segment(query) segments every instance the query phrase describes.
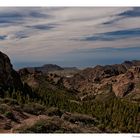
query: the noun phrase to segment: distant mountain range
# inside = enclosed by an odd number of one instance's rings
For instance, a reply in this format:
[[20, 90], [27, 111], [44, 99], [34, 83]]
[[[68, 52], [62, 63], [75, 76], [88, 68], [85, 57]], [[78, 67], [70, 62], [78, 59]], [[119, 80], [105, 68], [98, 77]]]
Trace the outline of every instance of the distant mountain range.
[[28, 71], [32, 73], [33, 72], [39, 72], [46, 73], [56, 71], [69, 70], [79, 70], [75, 67], [61, 67], [57, 65], [53, 64], [45, 64], [45, 65], [38, 67], [26, 67], [19, 70], [19, 71], [23, 69], [27, 69]]

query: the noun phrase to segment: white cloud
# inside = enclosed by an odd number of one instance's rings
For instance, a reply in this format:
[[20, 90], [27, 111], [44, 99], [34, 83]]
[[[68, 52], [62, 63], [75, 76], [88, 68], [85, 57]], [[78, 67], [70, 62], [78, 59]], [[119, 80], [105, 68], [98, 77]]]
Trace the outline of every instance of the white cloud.
[[[90, 41], [83, 41], [77, 40], [81, 38], [99, 33], [101, 33], [132, 28], [139, 28], [140, 22], [139, 17], [129, 17], [123, 18], [119, 20], [114, 23], [108, 25], [102, 24], [104, 23], [118, 18], [118, 14], [122, 13], [128, 10], [132, 10], [132, 8], [122, 7], [114, 7], [110, 8], [108, 7], [100, 8], [96, 7], [86, 8], [65, 8], [67, 7], [57, 8], [50, 7], [46, 8], [28, 8], [0, 8], [0, 16], [4, 18], [0, 19], [7, 20], [9, 19], [3, 16], [12, 14], [10, 19], [12, 22], [7, 24], [5, 23], [0, 23], [0, 35], [7, 35], [7, 39], [0, 41], [1, 50], [11, 56], [14, 61], [40, 60], [41, 61], [52, 58], [59, 55], [76, 50], [78, 48], [87, 48], [110, 47], [126, 47], [130, 46], [139, 45], [139, 38], [131, 38], [123, 40], [123, 39], [112, 41], [106, 42], [108, 41], [96, 41], [98, 42]], [[47, 29], [41, 29], [39, 30], [31, 27], [38, 25], [53, 25], [55, 28]], [[17, 38], [18, 32], [21, 32], [22, 37]], [[15, 18], [17, 14], [18, 18]]]

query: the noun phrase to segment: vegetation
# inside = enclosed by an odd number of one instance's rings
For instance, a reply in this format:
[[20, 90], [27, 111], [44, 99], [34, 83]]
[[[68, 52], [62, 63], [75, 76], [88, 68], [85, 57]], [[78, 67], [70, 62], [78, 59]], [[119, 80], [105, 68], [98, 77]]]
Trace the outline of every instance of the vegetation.
[[[82, 120], [83, 122], [88, 123], [94, 124], [97, 127], [104, 132], [110, 132], [139, 133], [140, 131], [140, 104], [138, 103], [127, 100], [118, 98], [112, 95], [114, 94], [108, 96], [106, 93], [99, 96], [99, 95], [91, 100], [80, 101], [79, 99], [73, 91], [69, 91], [63, 88], [50, 83], [47, 81], [43, 79], [38, 79], [41, 83], [37, 89], [32, 89], [26, 84], [25, 83], [22, 91], [16, 90], [12, 90], [10, 89], [5, 92], [2, 97], [3, 99], [0, 100], [1, 105], [0, 108], [0, 112], [6, 116], [7, 118], [14, 119], [14, 117], [8, 108], [5, 104], [12, 106], [19, 105], [23, 111], [31, 114], [36, 115], [45, 114], [49, 116], [53, 116], [53, 115], [61, 117], [64, 111], [65, 112], [87, 114], [97, 119], [97, 124], [93, 121], [87, 120]], [[36, 130], [33, 131], [35, 132], [44, 132], [44, 130], [41, 130], [46, 126], [42, 126], [39, 122], [39, 124], [37, 123], [32, 129], [36, 126]], [[70, 118], [69, 122], [70, 121], [75, 122], [80, 119], [75, 117], [74, 118]], [[52, 109], [47, 110], [47, 108], [51, 108]], [[26, 131], [29, 132], [30, 130]]]
[[[21, 105], [24, 111], [32, 114], [37, 115], [44, 113], [45, 113], [46, 108], [53, 107], [57, 107], [58, 109], [59, 110], [52, 109], [47, 112], [48, 115], [58, 114], [58, 116], [62, 116], [60, 110], [76, 113], [78, 113], [87, 114], [92, 116], [97, 119], [99, 123], [95, 123], [97, 127], [105, 132], [121, 132], [128, 133], [126, 132], [133, 133], [139, 133], [140, 131], [140, 105], [137, 103], [130, 102], [126, 100], [117, 98], [110, 99], [105, 101], [101, 101], [94, 99], [95, 100], [85, 101], [80, 101], [75, 97], [70, 97], [66, 94], [64, 93], [68, 91], [59, 92], [62, 90], [51, 91], [49, 90], [39, 89], [38, 92], [40, 96], [31, 96], [27, 94], [20, 93], [19, 91], [15, 92], [14, 91], [8, 95], [8, 93], [4, 95], [9, 98], [7, 98], [3, 99], [3, 103], [13, 104], [17, 105], [17, 104]], [[39, 132], [44, 126], [41, 125], [41, 126], [37, 124], [37, 126], [35, 132]], [[11, 112], [5, 112], [5, 115], [9, 118], [13, 117]], [[1, 105], [0, 111], [4, 113], [4, 112]], [[77, 102], [71, 102], [71, 99], [75, 100]]]
[[[54, 73], [48, 75], [33, 68], [33, 70], [29, 71], [26, 69], [21, 70], [17, 73], [12, 67], [10, 60], [6, 55], [0, 52], [1, 71], [0, 84], [0, 130], [3, 132], [10, 132], [17, 128], [21, 128], [18, 132], [30, 133], [31, 132], [37, 133], [70, 132], [89, 132], [94, 133], [98, 132], [131, 133], [139, 133], [140, 131], [140, 78], [139, 80], [140, 74], [140, 61], [125, 62], [119, 65], [96, 66], [95, 68], [88, 68], [68, 79], [64, 76], [58, 76]], [[51, 67], [52, 70], [53, 65], [44, 65], [42, 71], [45, 69], [48, 71]], [[69, 90], [65, 89], [64, 84], [68, 85]], [[56, 68], [62, 69], [57, 66], [53, 66]], [[83, 91], [82, 95], [78, 92]], [[93, 87], [95, 83], [97, 86]], [[8, 131], [2, 131], [4, 130], [10, 130]], [[70, 76], [69, 74], [66, 76]]]
[[14, 119], [14, 114], [11, 112], [5, 112], [4, 116], [5, 115], [8, 119]]
[[37, 133], [52, 133], [61, 128], [60, 127], [58, 124], [52, 123], [54, 122], [47, 120], [41, 119], [37, 121], [36, 120], [35, 124], [29, 127], [28, 126], [24, 126], [18, 131], [21, 133], [34, 133], [32, 132]]

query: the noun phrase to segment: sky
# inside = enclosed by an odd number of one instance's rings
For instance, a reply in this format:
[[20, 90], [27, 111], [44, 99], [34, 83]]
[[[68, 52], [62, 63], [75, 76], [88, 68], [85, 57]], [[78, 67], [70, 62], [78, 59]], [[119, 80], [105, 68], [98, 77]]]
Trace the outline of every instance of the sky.
[[15, 68], [30, 66], [38, 66], [49, 63], [56, 64], [62, 66], [68, 66], [87, 67], [94, 66], [98, 64], [102, 65], [109, 64], [120, 63], [126, 60], [140, 60], [140, 7], [10, 7], [12, 8], [0, 7], [0, 51], [6, 53], [10, 58]]

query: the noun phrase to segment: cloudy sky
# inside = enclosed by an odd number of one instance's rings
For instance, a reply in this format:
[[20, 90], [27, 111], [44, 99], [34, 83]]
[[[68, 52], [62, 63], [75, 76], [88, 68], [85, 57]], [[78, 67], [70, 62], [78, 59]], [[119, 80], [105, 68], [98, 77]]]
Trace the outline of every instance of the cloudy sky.
[[47, 63], [53, 63], [57, 64], [61, 66], [76, 66], [81, 67], [94, 66], [97, 64], [105, 64], [120, 63], [126, 60], [140, 59], [140, 8], [136, 7], [115, 7], [109, 8], [107, 7], [103, 8], [96, 7], [86, 8], [74, 7], [76, 8], [68, 7], [38, 7], [18, 8], [14, 7], [10, 8], [4, 8], [0, 7], [0, 50], [5, 53], [11, 58], [12, 62], [16, 68], [26, 66], [36, 66], [41, 65]]

